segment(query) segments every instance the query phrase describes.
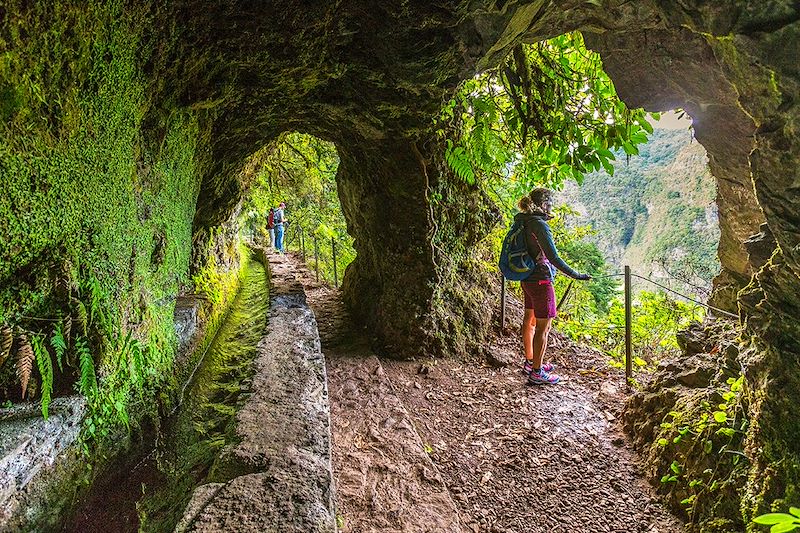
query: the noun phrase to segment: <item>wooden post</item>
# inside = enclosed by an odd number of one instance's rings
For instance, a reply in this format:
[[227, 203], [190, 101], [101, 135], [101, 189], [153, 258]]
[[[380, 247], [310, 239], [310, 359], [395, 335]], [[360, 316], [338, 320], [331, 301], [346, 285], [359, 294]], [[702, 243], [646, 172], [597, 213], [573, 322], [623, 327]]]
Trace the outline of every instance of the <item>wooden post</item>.
[[333, 261], [334, 283], [335, 287], [338, 288], [337, 264], [336, 257], [336, 246], [334, 237], [331, 237], [332, 251]]
[[505, 324], [506, 295], [506, 284], [504, 276], [501, 274], [501, 287], [500, 310], [500, 327], [501, 331], [504, 330]]
[[626, 381], [629, 387], [632, 375], [632, 336], [631, 329], [632, 325], [631, 298], [631, 272], [629, 264], [624, 266], [624, 289], [625, 311], [625, 363]]
[[319, 282], [319, 251], [317, 238], [315, 233], [313, 238], [314, 244], [315, 263], [316, 281]]

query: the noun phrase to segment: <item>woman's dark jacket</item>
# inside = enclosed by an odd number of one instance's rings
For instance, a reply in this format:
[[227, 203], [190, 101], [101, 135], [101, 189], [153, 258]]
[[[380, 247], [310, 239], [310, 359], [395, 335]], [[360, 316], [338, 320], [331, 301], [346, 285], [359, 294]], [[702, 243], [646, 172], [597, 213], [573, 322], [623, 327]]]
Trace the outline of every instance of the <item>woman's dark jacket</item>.
[[572, 278], [576, 278], [581, 275], [567, 265], [559, 255], [555, 246], [550, 228], [543, 213], [518, 213], [515, 217], [515, 222], [524, 222], [526, 243], [529, 255], [534, 258], [537, 264], [536, 268], [530, 276], [523, 281], [534, 282], [545, 280], [553, 281], [556, 272], [556, 268]]

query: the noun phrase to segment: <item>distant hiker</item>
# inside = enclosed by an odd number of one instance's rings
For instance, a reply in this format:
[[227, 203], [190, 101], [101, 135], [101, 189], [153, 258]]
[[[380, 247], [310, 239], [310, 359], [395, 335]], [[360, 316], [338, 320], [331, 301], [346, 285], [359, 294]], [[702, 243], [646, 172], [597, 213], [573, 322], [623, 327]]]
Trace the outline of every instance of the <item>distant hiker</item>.
[[288, 222], [285, 216], [285, 202], [280, 202], [278, 209], [274, 210], [274, 215], [273, 219], [275, 228], [275, 247], [282, 255], [284, 252], [284, 234], [285, 226]]
[[275, 226], [274, 219], [275, 209], [271, 207], [269, 211], [267, 223], [268, 232], [270, 241], [269, 240], [269, 245], [271, 248], [275, 248]]
[[535, 259], [536, 265], [532, 272], [521, 284], [524, 294], [524, 315], [522, 327], [522, 339], [524, 348], [525, 360], [523, 371], [528, 376], [527, 385], [554, 384], [560, 380], [559, 376], [552, 373], [554, 365], [543, 362], [552, 320], [557, 314], [555, 295], [553, 284], [556, 268], [569, 276], [578, 280], [591, 280], [591, 275], [576, 272], [561, 259], [554, 244], [551, 230], [547, 221], [552, 218], [553, 192], [545, 188], [534, 188], [529, 195], [522, 197], [518, 203], [520, 211], [515, 217], [515, 221], [524, 225], [527, 251], [531, 258]]

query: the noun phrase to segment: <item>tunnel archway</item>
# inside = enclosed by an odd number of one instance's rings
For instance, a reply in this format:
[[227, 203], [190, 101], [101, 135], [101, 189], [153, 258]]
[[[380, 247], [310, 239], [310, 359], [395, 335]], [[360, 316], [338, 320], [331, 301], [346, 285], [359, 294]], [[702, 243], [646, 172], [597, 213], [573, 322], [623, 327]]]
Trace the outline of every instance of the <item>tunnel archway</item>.
[[[479, 191], [454, 178], [441, 159], [444, 149], [429, 123], [445, 95], [474, 72], [495, 65], [519, 42], [533, 42], [576, 29], [583, 30], [628, 104], [654, 110], [684, 107], [695, 121], [698, 140], [707, 148], [720, 193], [721, 255], [724, 272], [717, 281], [716, 306], [739, 310], [749, 335], [742, 358], [749, 383], [761, 393], [751, 408], [759, 430], [751, 437], [779, 444], [754, 455], [758, 471], [786, 457], [799, 458], [798, 393], [800, 236], [797, 203], [798, 14], [795, 5], [779, 9], [723, 2], [673, 5], [588, 2], [572, 5], [504, 2], [340, 4], [285, 1], [262, 4], [251, 2], [181, 2], [164, 6], [143, 2], [97, 6], [16, 3], [2, 12], [2, 35], [10, 50], [1, 68], [4, 193], [0, 202], [5, 238], [0, 245], [0, 279], [5, 321], [24, 314], [18, 296], [30, 296], [36, 306], [49, 299], [71, 303], [69, 288], [57, 287], [59, 268], [83, 253], [92, 256], [84, 269], [114, 285], [107, 300], [120, 301], [126, 324], [145, 330], [154, 322], [154, 345], [167, 344], [157, 333], [171, 319], [168, 307], [189, 267], [188, 248], [206, 241], [198, 236], [228, 219], [242, 196], [237, 174], [248, 156], [285, 130], [298, 129], [335, 142], [342, 160], [337, 179], [348, 226], [359, 255], [345, 278], [345, 298], [375, 330], [387, 354], [460, 353], [479, 348], [490, 324], [485, 312], [491, 291], [485, 274], [469, 264], [467, 251], [489, 230], [492, 207]], [[797, 497], [797, 468], [786, 474], [752, 480], [753, 509], [784, 494]], [[164, 258], [180, 272], [165, 272]], [[43, 224], [55, 215], [65, 224]], [[126, 226], [136, 231], [124, 239]]]

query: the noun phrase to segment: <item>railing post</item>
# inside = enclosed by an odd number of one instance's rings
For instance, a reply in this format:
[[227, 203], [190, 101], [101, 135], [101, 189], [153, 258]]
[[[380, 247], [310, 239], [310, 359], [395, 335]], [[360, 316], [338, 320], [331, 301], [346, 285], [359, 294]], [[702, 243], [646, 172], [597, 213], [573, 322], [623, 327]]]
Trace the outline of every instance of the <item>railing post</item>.
[[629, 264], [624, 266], [624, 289], [625, 311], [625, 362], [626, 382], [630, 387], [630, 380], [632, 376], [632, 356], [631, 311], [631, 272]]
[[336, 246], [334, 237], [331, 237], [332, 251], [333, 260], [334, 282], [335, 288], [338, 288], [337, 264], [336, 257]]
[[319, 251], [317, 238], [315, 233], [313, 237], [314, 245], [315, 263], [316, 281], [319, 282]]
[[301, 227], [300, 230], [300, 238], [301, 254], [303, 263], [307, 262], [306, 261], [305, 241], [304, 240], [304, 232]]
[[506, 298], [506, 282], [504, 277], [501, 273], [501, 287], [500, 310], [500, 328], [502, 332], [505, 326], [505, 320]]

